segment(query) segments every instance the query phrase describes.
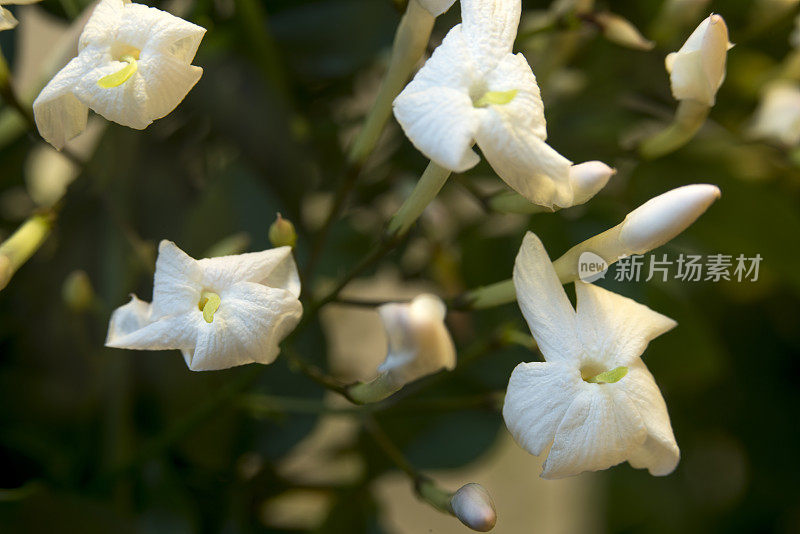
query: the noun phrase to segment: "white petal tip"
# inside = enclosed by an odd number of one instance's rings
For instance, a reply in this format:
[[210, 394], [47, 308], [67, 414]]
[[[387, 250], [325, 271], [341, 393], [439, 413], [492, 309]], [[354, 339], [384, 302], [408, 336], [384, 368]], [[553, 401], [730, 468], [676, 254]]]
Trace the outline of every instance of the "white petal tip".
[[594, 196], [605, 187], [611, 177], [617, 173], [616, 169], [610, 167], [604, 163], [599, 161], [590, 161], [575, 165], [570, 168], [570, 180], [574, 195], [574, 205], [582, 204], [586, 202]]

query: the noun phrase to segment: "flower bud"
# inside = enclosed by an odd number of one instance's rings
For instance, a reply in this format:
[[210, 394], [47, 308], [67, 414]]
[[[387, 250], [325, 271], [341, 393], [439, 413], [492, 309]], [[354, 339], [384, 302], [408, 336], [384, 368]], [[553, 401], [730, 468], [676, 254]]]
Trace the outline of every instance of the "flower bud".
[[702, 22], [691, 35], [680, 50], [667, 56], [665, 62], [666, 68], [670, 75], [671, 86], [673, 95], [677, 100], [695, 100], [710, 107], [714, 105], [717, 91], [724, 81], [727, 52], [733, 45], [729, 42], [727, 26], [720, 15], [712, 14]]
[[575, 165], [570, 168], [570, 180], [574, 195], [573, 205], [583, 204], [596, 195], [607, 183], [611, 176], [616, 175], [616, 170], [599, 161], [590, 161]]
[[797, 146], [800, 142], [800, 84], [794, 82], [780, 81], [767, 86], [755, 115], [754, 122], [750, 129], [750, 134], [753, 138], [770, 140], [789, 147]]
[[[627, 215], [623, 222], [573, 247], [552, 263], [561, 282], [568, 283], [580, 279], [580, 258], [585, 253], [590, 252], [604, 262], [607, 267], [624, 257], [637, 254], [643, 254], [664, 244], [689, 227], [722, 194], [716, 186], [705, 184], [695, 184], [678, 188], [653, 198]], [[503, 296], [511, 289], [501, 285]]]
[[612, 42], [625, 47], [640, 50], [648, 51], [653, 49], [655, 43], [645, 38], [631, 22], [624, 18], [616, 14], [608, 12], [601, 12], [594, 15], [595, 22], [599, 25], [605, 38]]
[[297, 240], [297, 236], [294, 225], [288, 219], [284, 219], [279, 212], [275, 221], [270, 227], [268, 235], [270, 241], [274, 247], [278, 247], [287, 246], [294, 247]]
[[89, 278], [86, 272], [82, 270], [77, 270], [70, 273], [65, 280], [62, 286], [62, 297], [64, 301], [70, 309], [76, 312], [83, 312], [91, 308], [95, 300], [95, 294]]
[[373, 381], [352, 386], [349, 390], [352, 401], [360, 403], [377, 402], [397, 391], [410, 382], [444, 369], [454, 369], [456, 361], [455, 347], [444, 322], [446, 311], [445, 305], [438, 297], [428, 294], [421, 294], [405, 305], [394, 303], [381, 306], [377, 309], [386, 330], [388, 345], [388, 354], [386, 359], [378, 368], [379, 375]]
[[494, 503], [490, 495], [485, 488], [476, 483], [469, 483], [460, 488], [453, 496], [451, 500], [451, 507], [455, 516], [465, 525], [474, 530], [482, 532], [487, 532], [493, 529], [497, 520], [497, 516]]
[[658, 247], [669, 241], [689, 227], [696, 219], [706, 211], [711, 204], [721, 196], [720, 188], [707, 184], [695, 184], [677, 188], [654, 198], [628, 214], [621, 226], [619, 238], [623, 245], [629, 250], [629, 254], [641, 254]]

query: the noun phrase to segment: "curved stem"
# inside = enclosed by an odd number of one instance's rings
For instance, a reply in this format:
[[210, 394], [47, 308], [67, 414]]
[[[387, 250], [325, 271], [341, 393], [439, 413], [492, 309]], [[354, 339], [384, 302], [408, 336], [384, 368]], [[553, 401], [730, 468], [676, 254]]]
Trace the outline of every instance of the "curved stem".
[[428, 205], [436, 196], [445, 184], [452, 171], [441, 166], [431, 161], [426, 168], [412, 192], [389, 222], [388, 233], [392, 236], [401, 236], [406, 234]]
[[673, 122], [668, 127], [652, 137], [644, 141], [640, 147], [640, 155], [646, 159], [654, 159], [673, 152], [690, 141], [705, 122], [710, 110], [708, 105], [692, 100], [684, 100], [679, 103]]

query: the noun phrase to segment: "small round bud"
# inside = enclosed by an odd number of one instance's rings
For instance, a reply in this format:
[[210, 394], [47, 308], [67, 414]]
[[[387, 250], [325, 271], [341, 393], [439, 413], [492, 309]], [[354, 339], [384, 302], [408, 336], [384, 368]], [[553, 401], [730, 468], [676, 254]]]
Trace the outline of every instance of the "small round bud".
[[590, 161], [571, 166], [569, 175], [574, 194], [574, 198], [573, 205], [579, 205], [585, 203], [603, 189], [611, 177], [616, 174], [616, 170], [599, 161]]
[[497, 520], [497, 515], [494, 503], [490, 495], [487, 490], [477, 483], [470, 483], [465, 485], [455, 492], [451, 500], [451, 507], [455, 516], [465, 525], [474, 530], [482, 532], [487, 532], [493, 529]]
[[289, 246], [294, 247], [297, 240], [297, 236], [294, 225], [288, 219], [284, 219], [279, 212], [275, 221], [270, 227], [268, 235], [271, 243], [275, 247]]
[[72, 310], [76, 312], [83, 312], [90, 309], [95, 300], [95, 294], [88, 276], [86, 272], [82, 270], [77, 270], [70, 273], [66, 278], [62, 286], [62, 297], [67, 306]]
[[689, 227], [696, 219], [706, 211], [711, 204], [721, 196], [720, 188], [707, 184], [694, 184], [671, 190], [650, 200], [627, 215], [621, 226], [619, 238], [630, 254], [642, 254], [658, 247], [672, 239]]

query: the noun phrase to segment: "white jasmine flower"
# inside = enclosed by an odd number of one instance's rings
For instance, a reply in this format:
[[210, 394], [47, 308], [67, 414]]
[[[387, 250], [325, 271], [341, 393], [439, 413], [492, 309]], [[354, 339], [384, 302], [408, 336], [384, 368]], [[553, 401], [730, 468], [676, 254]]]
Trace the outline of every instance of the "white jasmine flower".
[[519, 304], [546, 361], [520, 364], [514, 370], [510, 379], [503, 412], [506, 424], [517, 443], [532, 454], [539, 455], [552, 443], [541, 477], [559, 478], [607, 468], [627, 460], [634, 468], [647, 468], [654, 476], [666, 475], [673, 471], [679, 459], [679, 452], [670, 423], [666, 405], [653, 378], [640, 358], [649, 341], [673, 328], [676, 322], [630, 299], [590, 284], [576, 282], [577, 312], [572, 306], [538, 237], [528, 232], [516, 260], [513, 277]]
[[41, 0], [0, 0], [0, 31], [12, 29], [18, 25], [18, 21], [10, 11], [3, 6], [5, 5], [24, 5], [38, 2]]
[[475, 166], [480, 159], [472, 148], [476, 142], [492, 167], [508, 185], [530, 201], [546, 207], [567, 207], [573, 205], [574, 197], [569, 177], [571, 162], [546, 144], [546, 127], [543, 104], [535, 77], [523, 55], [512, 53], [521, 11], [520, 0], [461, 0], [462, 23], [452, 29], [431, 57], [393, 103], [395, 116], [412, 143], [437, 165], [454, 172], [462, 172]]
[[446, 306], [437, 296], [422, 293], [409, 303], [393, 303], [380, 306], [378, 310], [386, 331], [388, 348], [386, 360], [378, 367], [378, 377], [371, 381], [354, 385], [349, 388], [349, 395], [354, 402], [361, 403], [377, 402], [397, 391], [406, 384], [444, 369], [452, 370], [456, 364], [456, 354], [454, 344], [445, 324]]
[[756, 112], [754, 122], [749, 133], [755, 138], [771, 140], [788, 147], [797, 146], [800, 142], [800, 84], [788, 81], [780, 81], [769, 85], [766, 89]]
[[299, 301], [300, 283], [290, 246], [253, 253], [196, 260], [188, 256], [172, 242], [164, 240], [160, 244], [154, 279], [153, 302], [149, 304], [132, 295], [132, 301], [114, 311], [110, 321], [106, 345], [110, 347], [143, 350], [181, 349], [189, 369], [197, 371], [222, 369], [254, 362], [269, 364], [278, 356], [280, 343], [296, 326], [302, 316], [302, 307]]
[[144, 129], [155, 120], [164, 117], [180, 103], [202, 75], [202, 68], [190, 65], [206, 29], [159, 10], [124, 0], [101, 0], [86, 25], [79, 41], [78, 54], [44, 88], [33, 104], [36, 123], [42, 137], [60, 150], [67, 141], [84, 130], [90, 108], [109, 120], [136, 129]]
[[455, 0], [409, 0], [412, 1], [418, 1], [429, 13], [435, 17], [437, 17], [447, 11], [455, 2]]
[[725, 79], [727, 51], [734, 46], [729, 42], [727, 26], [721, 15], [713, 14], [701, 22], [679, 51], [667, 55], [665, 62], [670, 78], [673, 96], [678, 100], [693, 100], [709, 106], [714, 106], [717, 91]]

